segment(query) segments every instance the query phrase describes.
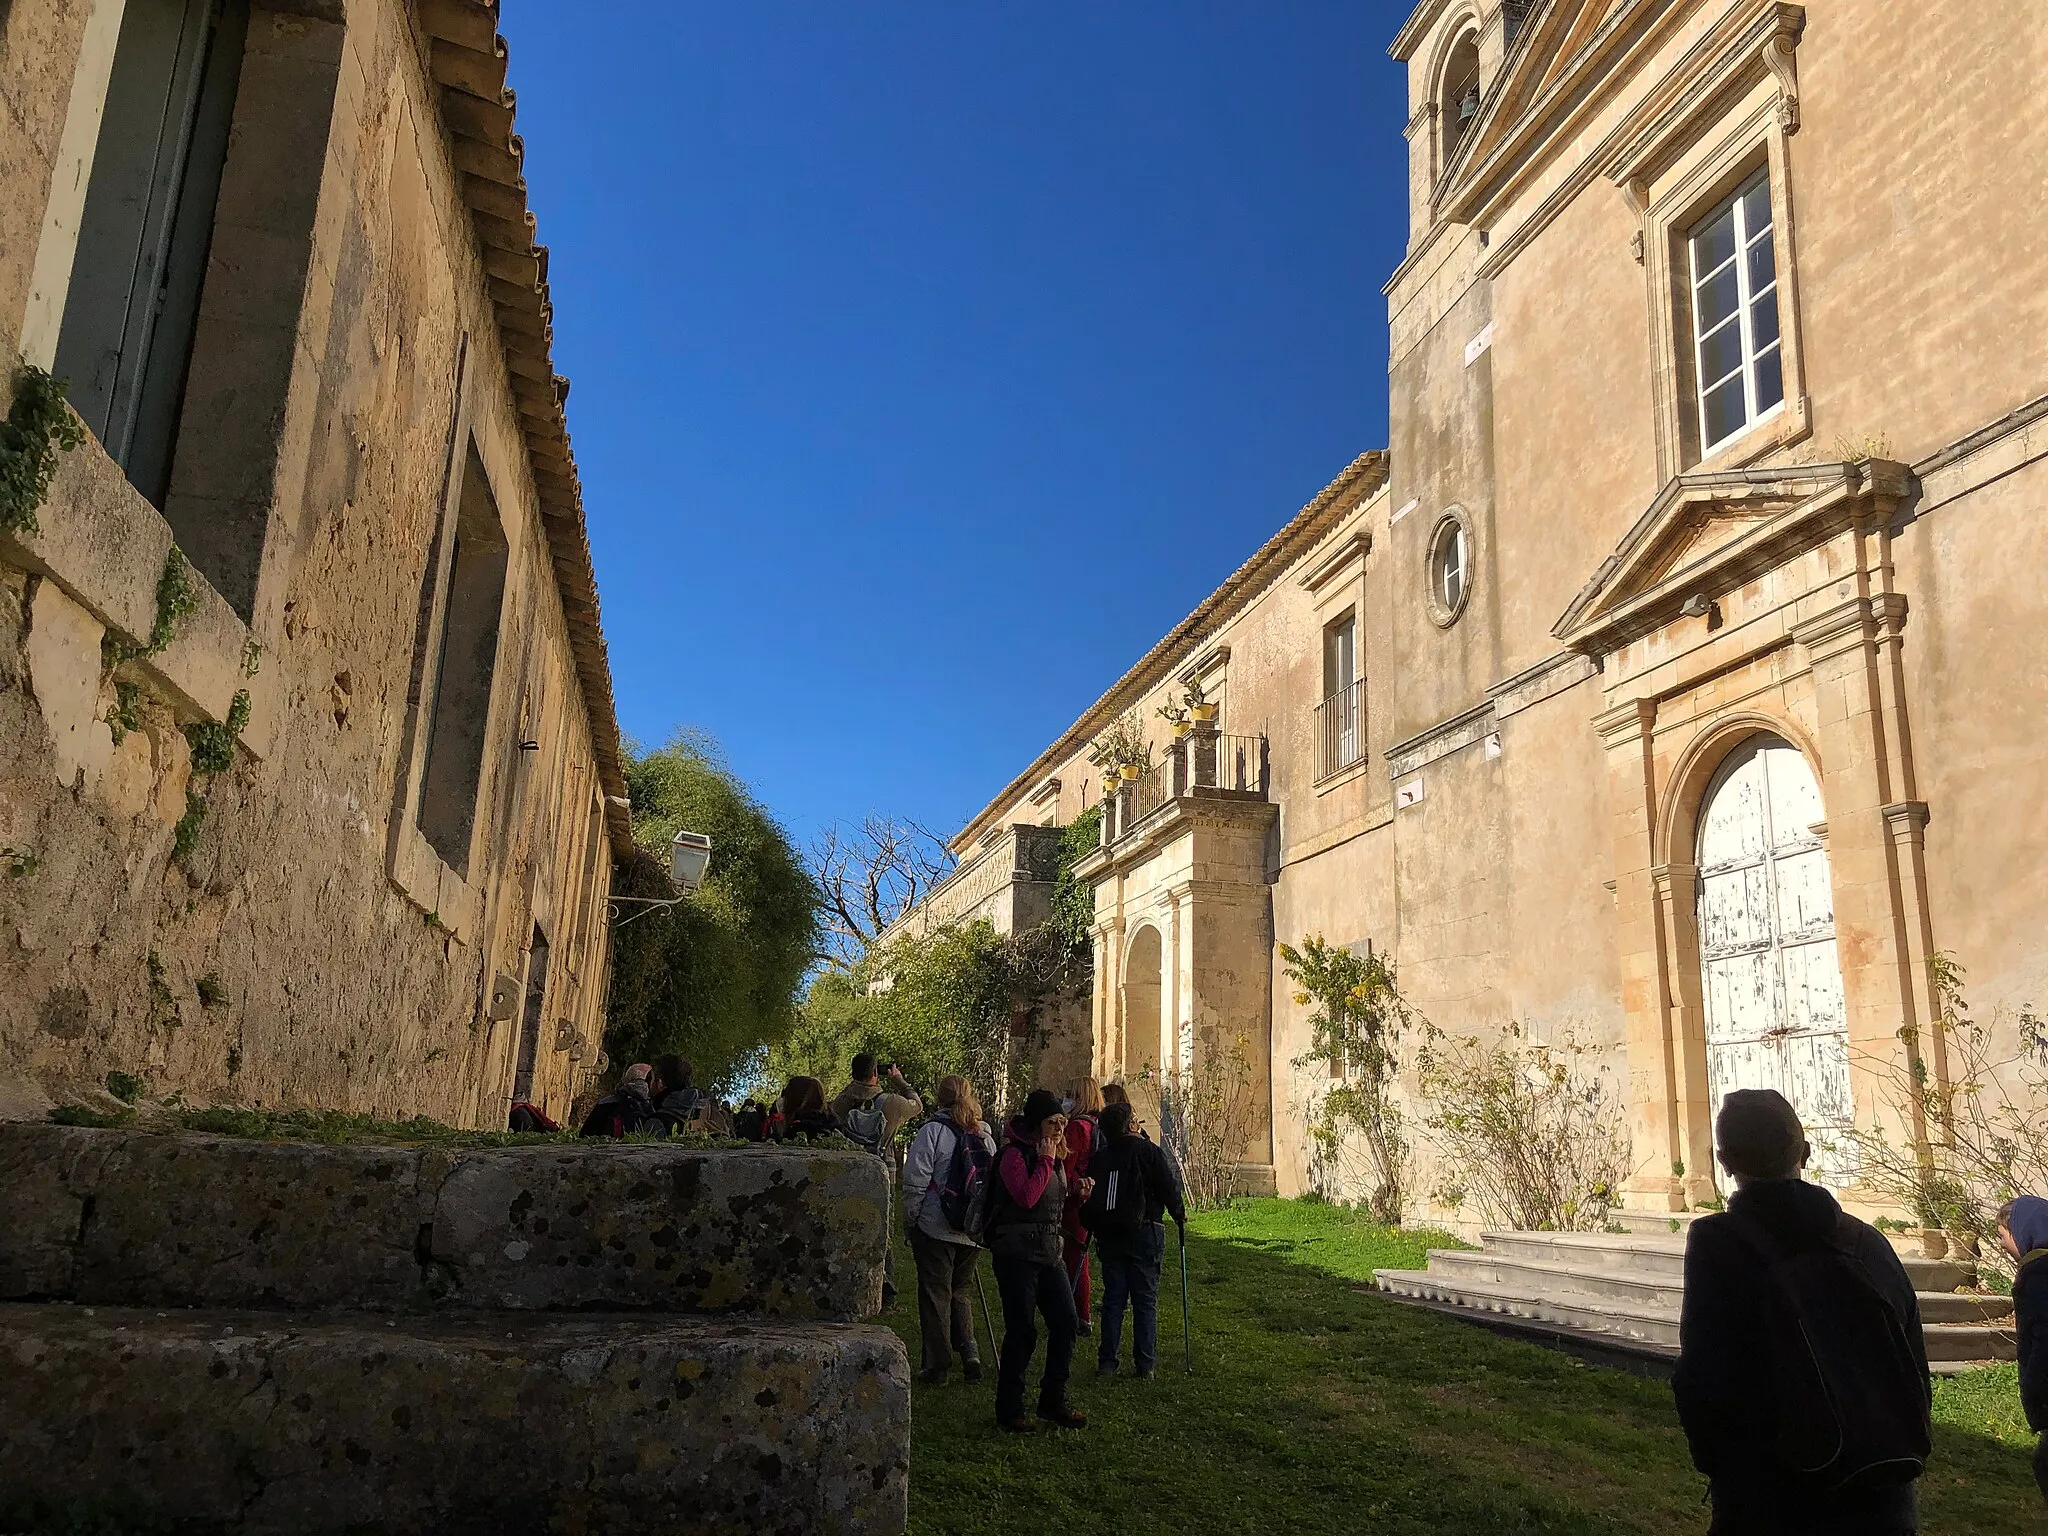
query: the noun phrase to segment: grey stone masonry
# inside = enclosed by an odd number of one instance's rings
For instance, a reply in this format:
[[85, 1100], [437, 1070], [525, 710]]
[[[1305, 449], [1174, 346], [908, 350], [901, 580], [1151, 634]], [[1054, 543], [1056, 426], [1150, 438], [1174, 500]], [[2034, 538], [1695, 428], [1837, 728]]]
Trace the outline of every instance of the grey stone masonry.
[[677, 1144], [351, 1145], [13, 1124], [0, 1133], [0, 1531], [134, 1527], [255, 1536], [458, 1536], [535, 1529], [589, 1536], [683, 1530], [746, 1536], [888, 1536], [906, 1525], [911, 1372], [898, 1336], [863, 1321], [879, 1310], [887, 1208], [883, 1163], [857, 1149], [697, 1148]]
[[134, 1310], [1, 1305], [0, 1507], [26, 1489], [63, 1492], [63, 1506], [114, 1516], [133, 1508], [179, 1528], [299, 1536], [376, 1531], [491, 1536], [510, 1531], [891, 1533], [905, 1528], [909, 1394], [907, 1362], [895, 1335], [870, 1326], [741, 1324], [720, 1320], [505, 1315], [430, 1320]]
[[882, 1163], [863, 1152], [771, 1148], [711, 1151], [638, 1144], [460, 1150], [412, 1146], [344, 1146], [32, 1125], [0, 1125], [0, 1301], [70, 1300], [111, 1304], [396, 1310], [426, 1305], [520, 1309], [651, 1309], [853, 1321], [879, 1310], [887, 1191]]

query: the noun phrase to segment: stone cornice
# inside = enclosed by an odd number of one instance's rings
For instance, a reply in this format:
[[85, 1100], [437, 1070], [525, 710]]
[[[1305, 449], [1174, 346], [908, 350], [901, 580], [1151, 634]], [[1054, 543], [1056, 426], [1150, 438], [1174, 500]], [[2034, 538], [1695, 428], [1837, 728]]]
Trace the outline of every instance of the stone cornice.
[[1605, 748], [1609, 750], [1640, 741], [1651, 733], [1654, 727], [1658, 706], [1655, 699], [1638, 698], [1625, 701], [1595, 715], [1592, 723]]
[[[1554, 626], [1552, 633], [1569, 648], [1589, 656], [1603, 655], [1671, 620], [1690, 597], [1717, 597], [1783, 564], [1848, 525], [1885, 521], [1912, 488], [1910, 470], [1889, 460], [1864, 461], [1680, 475], [1666, 485]], [[1750, 526], [1694, 559], [1684, 560], [1688, 537], [1715, 518], [1740, 518]]]
[[1338, 541], [1324, 557], [1317, 561], [1297, 578], [1298, 585], [1312, 593], [1318, 593], [1325, 587], [1347, 575], [1355, 568], [1361, 568], [1372, 547], [1372, 535], [1370, 529], [1361, 529]]

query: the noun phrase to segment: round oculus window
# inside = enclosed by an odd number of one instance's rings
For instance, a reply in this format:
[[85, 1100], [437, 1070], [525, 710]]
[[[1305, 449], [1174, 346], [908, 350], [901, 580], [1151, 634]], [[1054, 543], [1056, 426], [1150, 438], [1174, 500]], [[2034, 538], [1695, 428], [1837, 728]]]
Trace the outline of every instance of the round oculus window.
[[1459, 618], [1469, 594], [1472, 574], [1472, 540], [1469, 525], [1462, 511], [1454, 508], [1439, 521], [1431, 536], [1427, 557], [1428, 604], [1433, 620], [1441, 626], [1447, 626]]

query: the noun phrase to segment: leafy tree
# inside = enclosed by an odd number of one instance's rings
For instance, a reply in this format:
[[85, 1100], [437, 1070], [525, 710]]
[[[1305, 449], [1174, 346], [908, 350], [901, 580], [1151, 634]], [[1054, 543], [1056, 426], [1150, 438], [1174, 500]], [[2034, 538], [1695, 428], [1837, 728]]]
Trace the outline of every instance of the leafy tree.
[[672, 1050], [691, 1058], [702, 1082], [729, 1082], [767, 1044], [780, 1040], [795, 1025], [802, 984], [817, 956], [820, 937], [819, 892], [788, 835], [733, 772], [708, 737], [680, 731], [658, 750], [629, 750], [627, 777], [639, 848], [615, 874], [615, 895], [661, 898], [674, 894], [667, 875], [667, 849], [676, 830], [707, 833], [713, 847], [704, 885], [693, 897], [669, 909], [628, 906], [616, 937], [605, 1047], [616, 1067]]
[[1011, 1023], [1017, 1008], [1029, 1006], [1027, 978], [1020, 972], [1011, 945], [985, 919], [873, 948], [848, 971], [822, 970], [812, 981], [797, 1027], [769, 1049], [767, 1071], [776, 1088], [791, 1075], [815, 1075], [830, 1085], [844, 1080], [851, 1055], [864, 1049], [900, 1066], [911, 1082], [928, 1091], [946, 1073], [965, 1073], [991, 1107], [1002, 1098], [1013, 1063]]

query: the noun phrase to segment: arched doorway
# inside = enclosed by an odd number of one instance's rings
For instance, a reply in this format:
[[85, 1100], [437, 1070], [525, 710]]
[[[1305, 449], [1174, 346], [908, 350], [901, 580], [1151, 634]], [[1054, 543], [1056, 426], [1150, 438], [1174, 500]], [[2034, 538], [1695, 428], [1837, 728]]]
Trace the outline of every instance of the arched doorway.
[[1812, 1177], [1840, 1187], [1856, 1173], [1844, 995], [1836, 944], [1830, 875], [1821, 835], [1825, 815], [1817, 781], [1802, 752], [1778, 736], [1761, 733], [1740, 743], [1718, 769], [1701, 804], [1697, 836], [1698, 918], [1710, 1096], [1716, 1111], [1727, 1092], [1744, 1088], [1776, 1088], [1795, 1106], [1814, 1149]]
[[1158, 928], [1148, 925], [1139, 928], [1131, 940], [1125, 959], [1123, 987], [1123, 1053], [1119, 1071], [1139, 1116], [1157, 1125], [1158, 1092], [1161, 1046], [1162, 944]]

